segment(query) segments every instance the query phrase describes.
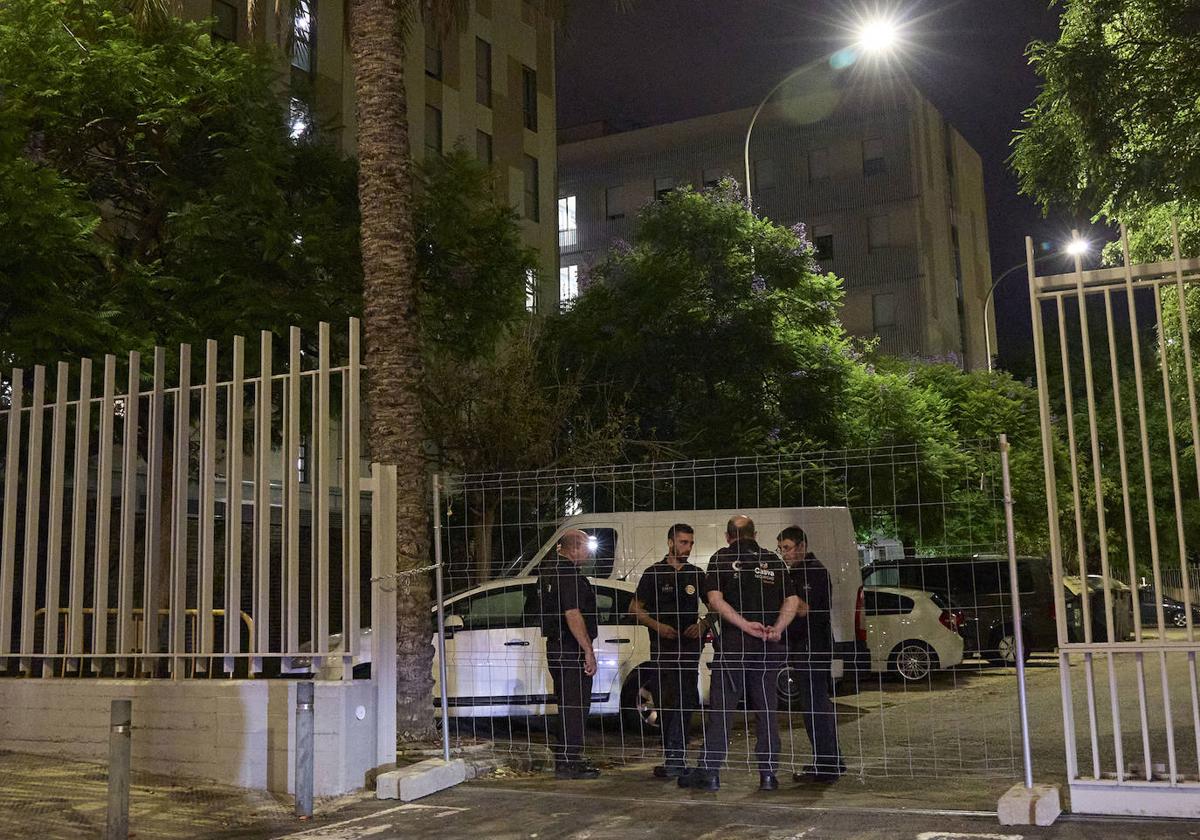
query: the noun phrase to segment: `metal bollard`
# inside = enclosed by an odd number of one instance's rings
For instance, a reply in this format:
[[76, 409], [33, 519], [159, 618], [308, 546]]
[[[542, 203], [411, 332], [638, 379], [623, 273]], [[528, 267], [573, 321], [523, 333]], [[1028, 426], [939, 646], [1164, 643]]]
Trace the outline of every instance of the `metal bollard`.
[[313, 738], [314, 724], [314, 682], [309, 681], [297, 683], [297, 689], [295, 755], [295, 814], [302, 819], [310, 819], [313, 814], [313, 791], [314, 773], [313, 754], [314, 742]]
[[131, 699], [111, 700], [108, 775], [107, 840], [128, 840], [128, 824], [131, 748]]

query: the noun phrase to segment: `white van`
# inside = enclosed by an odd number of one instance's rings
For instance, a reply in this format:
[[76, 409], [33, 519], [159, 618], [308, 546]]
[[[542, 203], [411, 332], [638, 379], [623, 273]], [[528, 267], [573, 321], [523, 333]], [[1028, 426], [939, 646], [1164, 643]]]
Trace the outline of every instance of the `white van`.
[[[869, 669], [861, 616], [856, 616], [862, 582], [859, 554], [849, 510], [845, 507], [805, 507], [725, 510], [688, 510], [584, 514], [568, 517], [523, 567], [511, 571], [522, 576], [536, 576], [538, 566], [553, 551], [565, 531], [576, 528], [588, 534], [591, 557], [583, 569], [588, 577], [636, 582], [644, 570], [665, 556], [667, 545], [667, 530], [677, 523], [690, 524], [696, 535], [691, 561], [705, 570], [712, 555], [727, 544], [725, 533], [729, 518], [743, 513], [754, 521], [760, 546], [774, 551], [778, 532], [794, 524], [806, 530], [809, 548], [829, 572], [833, 594], [831, 607], [834, 642], [833, 676], [837, 680], [845, 671]], [[786, 673], [780, 681], [790, 680]]]

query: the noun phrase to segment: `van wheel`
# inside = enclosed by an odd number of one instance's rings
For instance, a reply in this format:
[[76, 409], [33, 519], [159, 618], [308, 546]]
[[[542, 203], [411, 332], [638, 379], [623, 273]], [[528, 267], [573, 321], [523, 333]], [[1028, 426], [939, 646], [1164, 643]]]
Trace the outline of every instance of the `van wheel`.
[[898, 645], [889, 658], [890, 669], [906, 682], [917, 682], [927, 679], [932, 671], [937, 668], [937, 656], [924, 642], [917, 640], [908, 640]]
[[624, 729], [629, 732], [658, 732], [661, 724], [661, 711], [657, 694], [657, 687], [650, 673], [637, 668], [627, 678], [621, 693], [621, 719]]
[[[984, 655], [987, 661], [994, 666], [1005, 667], [1015, 666], [1016, 658], [1016, 639], [1012, 631], [1007, 628], [994, 635]], [[1028, 661], [1031, 654], [1027, 645], [1024, 654], [1024, 661]]]

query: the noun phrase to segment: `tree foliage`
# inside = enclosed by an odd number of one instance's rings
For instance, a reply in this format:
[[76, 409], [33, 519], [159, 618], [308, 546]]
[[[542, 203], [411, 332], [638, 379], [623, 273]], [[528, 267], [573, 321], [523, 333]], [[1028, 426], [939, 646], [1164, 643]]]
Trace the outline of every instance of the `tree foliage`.
[[116, 0], [14, 1], [0, 5], [0, 345], [3, 365], [45, 364], [64, 356], [101, 354], [211, 338], [343, 318], [356, 309], [361, 284], [357, 253], [357, 216], [353, 164], [325, 146], [292, 141], [276, 61], [266, 50], [248, 50], [211, 40], [206, 26], [168, 17], [143, 30]]

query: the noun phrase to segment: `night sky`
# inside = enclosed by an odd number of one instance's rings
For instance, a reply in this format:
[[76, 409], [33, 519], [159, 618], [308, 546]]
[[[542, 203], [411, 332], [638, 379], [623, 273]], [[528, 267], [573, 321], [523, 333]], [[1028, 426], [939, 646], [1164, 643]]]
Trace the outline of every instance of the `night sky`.
[[[576, 0], [558, 42], [558, 126], [562, 128], [603, 120], [625, 129], [751, 106], [792, 68], [851, 43], [854, 8], [863, 14], [884, 5], [808, 0], [635, 0], [627, 11], [616, 11], [614, 0]], [[1024, 260], [1024, 236], [1056, 241], [1067, 238], [1073, 222], [1060, 216], [1045, 220], [1031, 201], [1018, 195], [1016, 180], [1006, 163], [1013, 133], [1037, 92], [1038, 80], [1026, 63], [1025, 48], [1032, 39], [1056, 39], [1058, 10], [1049, 8], [1046, 0], [928, 0], [890, 6], [904, 23], [905, 43], [897, 58], [922, 91], [980, 154], [984, 165], [993, 276]], [[997, 293], [998, 325], [1002, 361], [1014, 361], [1028, 353], [1030, 330], [1023, 269], [1004, 281]]]

